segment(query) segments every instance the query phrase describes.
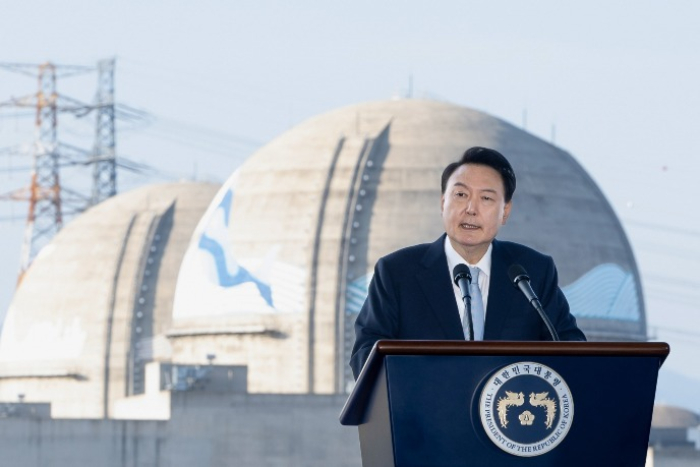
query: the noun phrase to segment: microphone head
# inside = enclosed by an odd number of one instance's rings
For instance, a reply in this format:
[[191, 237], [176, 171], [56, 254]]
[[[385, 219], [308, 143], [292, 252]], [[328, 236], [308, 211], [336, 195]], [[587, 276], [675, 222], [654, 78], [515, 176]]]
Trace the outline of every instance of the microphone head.
[[515, 287], [518, 283], [523, 280], [529, 281], [530, 279], [522, 265], [516, 263], [511, 265], [508, 269], [508, 276]]
[[470, 284], [472, 279], [470, 271], [468, 266], [464, 264], [460, 263], [454, 267], [453, 272], [453, 279], [456, 285], [459, 285], [458, 280], [466, 278]]

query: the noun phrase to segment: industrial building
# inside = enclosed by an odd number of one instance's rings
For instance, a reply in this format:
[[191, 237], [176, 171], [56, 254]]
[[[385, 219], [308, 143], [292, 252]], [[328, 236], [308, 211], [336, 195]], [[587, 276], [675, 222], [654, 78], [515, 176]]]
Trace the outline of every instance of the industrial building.
[[595, 182], [570, 154], [510, 124], [479, 111], [441, 102], [408, 99], [357, 104], [314, 117], [287, 131], [256, 152], [220, 187], [198, 182], [146, 186], [100, 203], [69, 224], [41, 251], [25, 275], [11, 305], [0, 338], [0, 465], [198, 466], [346, 466], [359, 465], [357, 431], [338, 425], [337, 415], [354, 382], [347, 363], [354, 336], [352, 326], [379, 257], [403, 246], [435, 240], [442, 232], [439, 177], [444, 167], [473, 145], [495, 147], [510, 159], [518, 179], [512, 213], [499, 238], [525, 243], [555, 258], [561, 285], [581, 326], [591, 340], [646, 341], [646, 318], [639, 276], [630, 245], [614, 212]]

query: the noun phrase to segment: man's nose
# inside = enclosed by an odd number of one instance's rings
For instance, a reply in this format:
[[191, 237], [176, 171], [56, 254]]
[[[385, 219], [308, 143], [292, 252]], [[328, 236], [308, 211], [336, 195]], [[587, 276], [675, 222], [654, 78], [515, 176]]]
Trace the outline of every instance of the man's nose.
[[472, 202], [474, 201], [470, 199], [468, 202], [467, 206], [466, 211], [468, 214], [476, 214], [476, 203]]

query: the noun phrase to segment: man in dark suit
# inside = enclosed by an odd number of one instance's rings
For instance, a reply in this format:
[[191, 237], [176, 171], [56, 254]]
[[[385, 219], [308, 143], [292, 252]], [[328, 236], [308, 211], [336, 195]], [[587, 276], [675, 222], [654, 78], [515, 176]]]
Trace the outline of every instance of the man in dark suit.
[[460, 160], [447, 166], [442, 175], [441, 185], [442, 193], [441, 203], [443, 223], [446, 233], [433, 243], [408, 247], [385, 256], [377, 262], [366, 300], [355, 322], [356, 339], [350, 363], [356, 379], [375, 342], [381, 339], [416, 339], [465, 340], [466, 318], [460, 292], [452, 278], [453, 267], [461, 263], [473, 269], [474, 284], [478, 283], [481, 313], [474, 316], [475, 339], [524, 341], [552, 340], [546, 326], [528, 301], [509, 279], [507, 271], [512, 264], [521, 264], [528, 273], [533, 287], [561, 340], [585, 340], [585, 336], [577, 326], [566, 299], [558, 286], [557, 272], [552, 258], [520, 244], [495, 240], [496, 235], [509, 216], [516, 184], [515, 175], [510, 164], [504, 156], [492, 149], [475, 147], [466, 151]]

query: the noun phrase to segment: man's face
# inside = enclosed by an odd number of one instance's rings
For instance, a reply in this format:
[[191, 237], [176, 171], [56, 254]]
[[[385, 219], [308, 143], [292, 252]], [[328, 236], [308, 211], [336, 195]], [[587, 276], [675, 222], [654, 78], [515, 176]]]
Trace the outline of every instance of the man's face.
[[445, 192], [441, 198], [442, 215], [444, 227], [453, 247], [464, 259], [473, 264], [479, 261], [486, 251], [502, 225], [504, 225], [510, 212], [511, 202], [506, 203], [504, 186], [500, 173], [488, 166], [476, 164], [464, 164], [456, 169], [448, 180]]

